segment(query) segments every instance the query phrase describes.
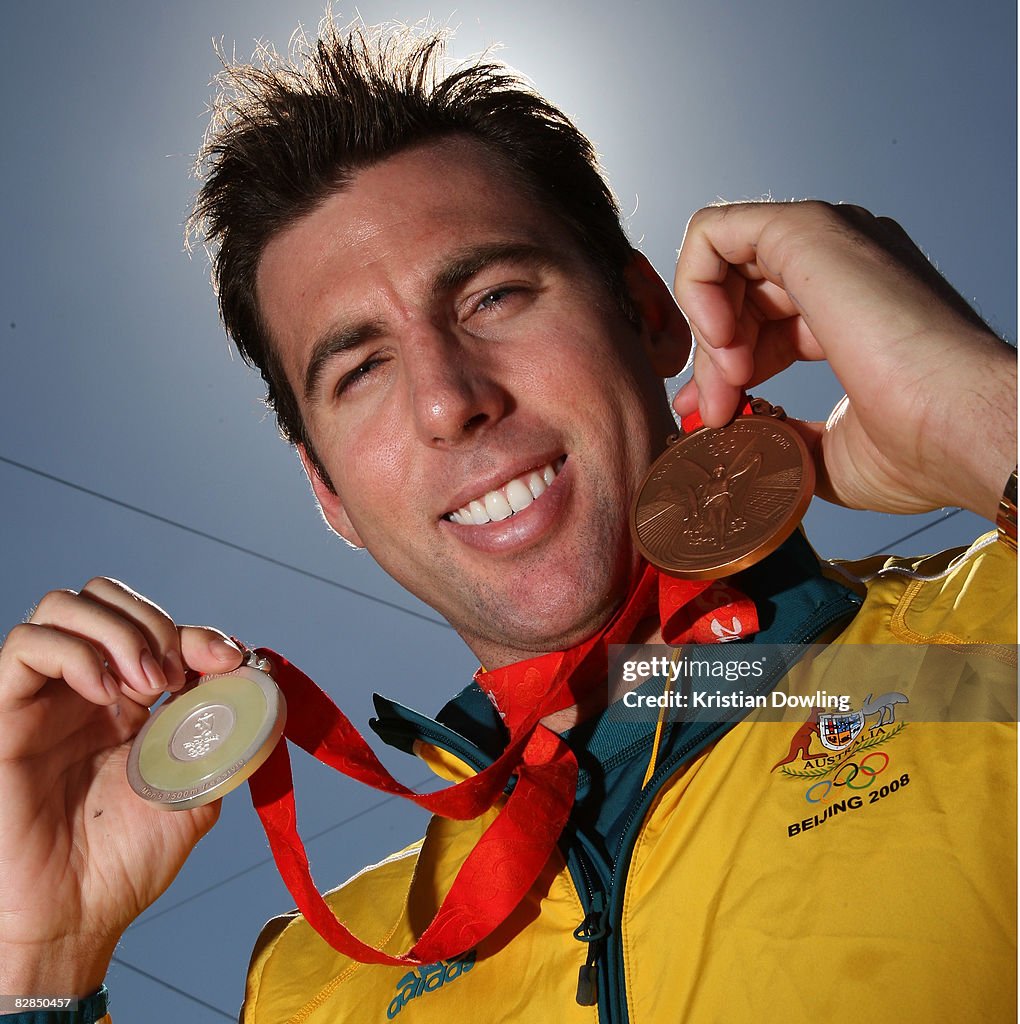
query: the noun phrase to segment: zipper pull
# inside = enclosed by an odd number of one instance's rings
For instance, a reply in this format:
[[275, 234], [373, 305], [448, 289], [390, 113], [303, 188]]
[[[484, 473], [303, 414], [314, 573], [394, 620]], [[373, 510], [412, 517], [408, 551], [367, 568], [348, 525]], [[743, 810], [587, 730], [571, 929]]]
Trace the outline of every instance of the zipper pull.
[[579, 968], [578, 982], [576, 993], [576, 1003], [581, 1006], [597, 1006], [598, 997], [597, 966], [587, 963]]
[[588, 944], [586, 963], [579, 968], [576, 995], [576, 1002], [582, 1006], [596, 1006], [598, 1001], [598, 959], [601, 953], [603, 942], [608, 934], [607, 925], [607, 912], [603, 894], [599, 892], [593, 895], [589, 912], [573, 934], [577, 940]]

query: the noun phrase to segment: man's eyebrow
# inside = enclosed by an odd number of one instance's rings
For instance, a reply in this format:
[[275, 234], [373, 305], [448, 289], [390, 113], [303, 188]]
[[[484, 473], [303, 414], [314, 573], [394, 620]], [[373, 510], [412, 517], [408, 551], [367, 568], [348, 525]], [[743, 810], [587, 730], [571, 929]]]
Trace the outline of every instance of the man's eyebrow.
[[319, 385], [326, 364], [333, 356], [358, 346], [384, 333], [383, 325], [378, 321], [367, 321], [356, 324], [341, 324], [329, 328], [313, 347], [304, 378], [304, 398], [309, 401]]
[[[527, 243], [499, 242], [468, 247], [454, 254], [433, 276], [429, 289], [433, 300], [455, 290], [489, 266], [516, 263], [541, 268], [552, 268], [564, 265], [567, 261], [566, 256], [553, 248]], [[305, 400], [310, 400], [318, 387], [327, 362], [334, 356], [382, 335], [386, 329], [378, 319], [354, 324], [341, 324], [330, 327], [314, 345], [305, 373], [303, 387]]]
[[435, 275], [431, 284], [432, 297], [436, 298], [458, 288], [480, 272], [493, 265], [504, 263], [521, 263], [541, 268], [552, 268], [562, 266], [566, 261], [565, 255], [549, 247], [525, 243], [506, 242], [473, 246], [454, 254]]

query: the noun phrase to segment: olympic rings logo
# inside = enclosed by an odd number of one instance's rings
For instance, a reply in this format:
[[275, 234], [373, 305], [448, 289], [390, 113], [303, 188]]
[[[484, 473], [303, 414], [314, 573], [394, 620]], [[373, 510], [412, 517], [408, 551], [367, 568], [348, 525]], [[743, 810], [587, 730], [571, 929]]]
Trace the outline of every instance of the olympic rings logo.
[[[861, 759], [860, 763], [853, 761], [847, 761], [840, 766], [832, 780], [820, 780], [807, 789], [805, 797], [808, 802], [814, 804], [822, 802], [828, 798], [834, 788], [845, 787], [852, 790], [865, 790], [870, 788], [876, 777], [887, 769], [890, 758], [884, 751], [873, 751]], [[880, 759], [880, 767], [868, 762], [875, 758]], [[820, 796], [812, 794], [824, 787]], [[862, 775], [866, 781], [860, 782]]]

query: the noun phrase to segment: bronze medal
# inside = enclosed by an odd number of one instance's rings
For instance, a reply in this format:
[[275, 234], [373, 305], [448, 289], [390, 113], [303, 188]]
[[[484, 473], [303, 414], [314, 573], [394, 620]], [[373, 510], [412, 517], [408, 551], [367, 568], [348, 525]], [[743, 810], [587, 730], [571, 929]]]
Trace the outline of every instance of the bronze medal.
[[631, 529], [638, 548], [647, 560], [667, 574], [686, 579], [719, 579], [744, 569], [772, 553], [796, 528], [808, 506], [814, 491], [814, 466], [806, 446], [799, 433], [783, 421], [783, 411], [755, 399], [753, 415], [739, 416], [723, 428], [701, 428], [679, 438], [655, 461], [639, 489], [632, 508]]

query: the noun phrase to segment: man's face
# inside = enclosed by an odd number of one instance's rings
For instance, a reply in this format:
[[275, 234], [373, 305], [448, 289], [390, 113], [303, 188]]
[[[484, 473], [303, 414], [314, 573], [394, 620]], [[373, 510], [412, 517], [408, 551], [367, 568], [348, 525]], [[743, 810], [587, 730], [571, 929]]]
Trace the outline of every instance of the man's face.
[[[408, 151], [359, 172], [350, 185], [275, 237], [265, 250], [257, 280], [259, 305], [298, 401], [310, 439], [337, 493], [310, 474], [326, 519], [343, 537], [367, 548], [391, 576], [444, 615], [489, 667], [579, 641], [604, 622], [622, 597], [637, 561], [627, 524], [630, 502], [643, 473], [673, 427], [660, 380], [686, 359], [687, 338], [671, 317], [669, 333], [629, 325], [566, 231], [514, 183], [498, 159], [474, 141], [449, 139]], [[634, 272], [640, 307], [648, 309], [650, 281]]]

